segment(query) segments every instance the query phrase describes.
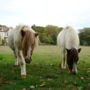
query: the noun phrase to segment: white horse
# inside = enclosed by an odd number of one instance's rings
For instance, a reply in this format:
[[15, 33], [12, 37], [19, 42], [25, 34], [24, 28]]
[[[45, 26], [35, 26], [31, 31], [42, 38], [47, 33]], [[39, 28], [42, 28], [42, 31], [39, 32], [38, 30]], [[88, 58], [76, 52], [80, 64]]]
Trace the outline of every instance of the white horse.
[[68, 26], [66, 26], [58, 35], [57, 39], [57, 43], [60, 48], [61, 48], [62, 56], [62, 61], [61, 68], [64, 69], [66, 68], [66, 53], [67, 55], [67, 62], [69, 69], [70, 73], [75, 74], [77, 73], [77, 68], [78, 54], [81, 50], [81, 48], [79, 48], [79, 39], [78, 35], [72, 27]]
[[18, 60], [20, 63], [21, 71], [21, 75], [22, 77], [26, 77], [26, 63], [30, 63], [32, 60], [32, 55], [34, 48], [34, 47], [38, 45], [38, 33], [31, 29], [29, 26], [25, 25], [17, 25], [19, 26], [15, 26], [17, 27], [11, 30], [9, 30], [8, 35], [8, 43], [9, 47], [13, 50], [15, 58], [15, 66], [18, 66]]

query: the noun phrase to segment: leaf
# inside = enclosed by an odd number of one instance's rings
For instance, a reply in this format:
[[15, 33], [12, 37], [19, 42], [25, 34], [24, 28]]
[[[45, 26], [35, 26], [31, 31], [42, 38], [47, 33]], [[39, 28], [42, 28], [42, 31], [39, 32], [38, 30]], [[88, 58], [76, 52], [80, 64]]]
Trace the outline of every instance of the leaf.
[[77, 87], [77, 82], [76, 81], [73, 83], [75, 87], [76, 85]]
[[43, 87], [46, 86], [46, 82], [44, 82], [39, 86]]
[[44, 81], [45, 80], [41, 78], [40, 81]]
[[54, 64], [49, 64], [52, 66], [54, 66]]
[[14, 70], [14, 73], [16, 73], [16, 70]]
[[90, 83], [88, 83], [89, 88], [90, 87]]
[[41, 75], [40, 77], [40, 81], [44, 81], [43, 77]]
[[54, 80], [51, 78], [46, 79], [49, 81], [50, 81]]
[[90, 73], [90, 69], [89, 67], [87, 73]]
[[79, 77], [83, 80], [85, 78], [83, 77]]
[[78, 86], [78, 90], [82, 90], [84, 88], [80, 86], [79, 88]]
[[32, 85], [31, 84], [30, 89], [34, 89], [35, 87], [36, 86]]
[[26, 88], [21, 89], [24, 90], [26, 90]]
[[6, 79], [4, 79], [4, 83], [7, 84], [8, 82], [8, 80]]

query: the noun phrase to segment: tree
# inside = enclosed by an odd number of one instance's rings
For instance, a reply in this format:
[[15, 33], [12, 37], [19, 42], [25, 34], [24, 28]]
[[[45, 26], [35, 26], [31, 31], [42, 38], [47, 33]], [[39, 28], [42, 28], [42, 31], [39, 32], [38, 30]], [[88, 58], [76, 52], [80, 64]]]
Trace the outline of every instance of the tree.
[[44, 39], [46, 34], [45, 33], [45, 28], [41, 26], [39, 26], [33, 25], [32, 28], [33, 29], [37, 32], [39, 33], [39, 38], [41, 43], [44, 43]]
[[80, 30], [78, 31], [80, 31], [79, 35], [80, 39], [80, 44], [83, 45], [90, 45], [90, 28], [85, 28]]
[[56, 26], [50, 25], [48, 25], [45, 27], [33, 25], [32, 27], [35, 31], [39, 33], [39, 38], [41, 43], [50, 44], [54, 44], [55, 46], [56, 42], [58, 33], [63, 29]]
[[55, 45], [57, 40], [57, 36], [60, 31], [61, 31], [59, 27], [51, 25], [47, 25], [45, 28], [45, 30], [47, 34], [48, 39], [50, 37], [51, 37], [51, 41], [50, 44], [54, 44]]

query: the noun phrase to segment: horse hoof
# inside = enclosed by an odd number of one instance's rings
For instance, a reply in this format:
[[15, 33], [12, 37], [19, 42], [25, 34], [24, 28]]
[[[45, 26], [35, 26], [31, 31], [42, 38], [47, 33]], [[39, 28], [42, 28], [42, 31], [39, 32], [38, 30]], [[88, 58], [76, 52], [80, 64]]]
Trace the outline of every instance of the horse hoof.
[[71, 74], [76, 75], [76, 73], [74, 72]]
[[15, 65], [15, 64], [12, 66], [17, 67], [20, 65]]
[[66, 69], [66, 67], [61, 68], [64, 69]]
[[76, 72], [70, 72], [70, 74], [75, 75], [76, 75]]
[[62, 69], [66, 69], [66, 66], [61, 66]]
[[22, 78], [26, 78], [26, 75], [21, 75]]

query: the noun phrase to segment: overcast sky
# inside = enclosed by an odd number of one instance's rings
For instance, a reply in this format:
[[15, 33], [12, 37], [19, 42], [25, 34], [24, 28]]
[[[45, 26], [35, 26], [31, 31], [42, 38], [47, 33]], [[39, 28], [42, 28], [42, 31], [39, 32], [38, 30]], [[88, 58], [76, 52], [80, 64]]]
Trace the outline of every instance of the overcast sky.
[[36, 24], [35, 25], [45, 26], [49, 24], [52, 25], [57, 25], [55, 26], [63, 27], [67, 25], [70, 25], [76, 29], [77, 29], [85, 27], [90, 27], [90, 0], [0, 0], [0, 24], [9, 26], [13, 26], [14, 27], [20, 23], [22, 23], [30, 25]]

